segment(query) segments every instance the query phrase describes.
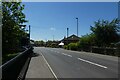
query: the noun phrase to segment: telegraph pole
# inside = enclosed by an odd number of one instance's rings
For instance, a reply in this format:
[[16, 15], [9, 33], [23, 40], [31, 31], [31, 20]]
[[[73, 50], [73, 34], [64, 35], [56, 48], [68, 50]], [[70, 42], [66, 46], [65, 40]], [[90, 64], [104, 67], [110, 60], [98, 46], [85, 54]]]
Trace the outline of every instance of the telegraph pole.
[[78, 18], [76, 18], [77, 20], [77, 37], [78, 35]]
[[53, 36], [53, 42], [54, 40], [54, 34]]
[[69, 28], [67, 28], [67, 39], [66, 44], [68, 44], [68, 40], [69, 32]]
[[67, 39], [69, 35], [69, 28], [67, 28]]
[[30, 24], [29, 26], [29, 45], [30, 43], [30, 35], [31, 31]]

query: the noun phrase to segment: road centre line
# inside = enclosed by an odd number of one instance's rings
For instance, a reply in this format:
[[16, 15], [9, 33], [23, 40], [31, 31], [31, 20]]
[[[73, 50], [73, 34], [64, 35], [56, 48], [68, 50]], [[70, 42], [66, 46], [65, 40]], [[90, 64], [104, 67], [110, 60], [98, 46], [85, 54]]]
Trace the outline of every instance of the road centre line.
[[67, 55], [68, 54], [62, 53], [63, 55]]
[[[101, 67], [106, 69], [107, 67], [93, 62], [80, 58], [77, 59], [88, 63], [91, 64]], [[72, 57], [72, 55], [67, 55], [69, 54], [62, 53], [62, 54], [67, 56]], [[55, 52], [59, 53], [60, 52], [54, 51]], [[52, 49], [52, 51], [53, 51], [53, 50]]]
[[69, 54], [62, 53], [62, 54], [67, 56], [72, 57], [72, 55], [67, 55]]
[[66, 56], [72, 57], [72, 55], [68, 55]]
[[50, 50], [50, 51], [54, 52], [53, 51], [57, 53], [61, 53], [53, 50]]
[[106, 69], [107, 67], [96, 63], [90, 62], [92, 61], [85, 60], [81, 58], [79, 58], [77, 59], [91, 64], [101, 67]]

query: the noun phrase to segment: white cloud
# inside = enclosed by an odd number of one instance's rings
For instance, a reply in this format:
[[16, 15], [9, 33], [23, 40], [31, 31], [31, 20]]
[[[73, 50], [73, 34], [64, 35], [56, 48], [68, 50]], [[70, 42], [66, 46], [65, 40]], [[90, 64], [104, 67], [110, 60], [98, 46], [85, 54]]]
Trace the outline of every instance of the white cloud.
[[50, 29], [51, 31], [55, 31], [56, 29], [52, 27]]

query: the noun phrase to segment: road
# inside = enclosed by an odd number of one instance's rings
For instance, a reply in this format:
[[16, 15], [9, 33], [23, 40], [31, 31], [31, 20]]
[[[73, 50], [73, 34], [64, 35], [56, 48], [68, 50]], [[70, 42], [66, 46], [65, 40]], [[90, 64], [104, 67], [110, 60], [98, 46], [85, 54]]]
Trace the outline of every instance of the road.
[[58, 78], [118, 78], [118, 58], [116, 57], [104, 55], [97, 54], [84, 52], [80, 52], [74, 51], [66, 50], [59, 48], [52, 48], [38, 47], [34, 47], [34, 52], [41, 54], [42, 54], [48, 63], [50, 68], [51, 68], [53, 74]]

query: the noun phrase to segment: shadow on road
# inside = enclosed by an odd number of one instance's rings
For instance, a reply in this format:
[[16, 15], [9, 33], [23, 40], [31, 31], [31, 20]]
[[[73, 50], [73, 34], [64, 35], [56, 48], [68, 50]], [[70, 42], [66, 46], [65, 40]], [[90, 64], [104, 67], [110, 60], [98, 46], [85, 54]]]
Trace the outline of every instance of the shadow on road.
[[41, 56], [40, 54], [32, 52], [34, 53], [30, 56], [32, 57], [36, 57]]

